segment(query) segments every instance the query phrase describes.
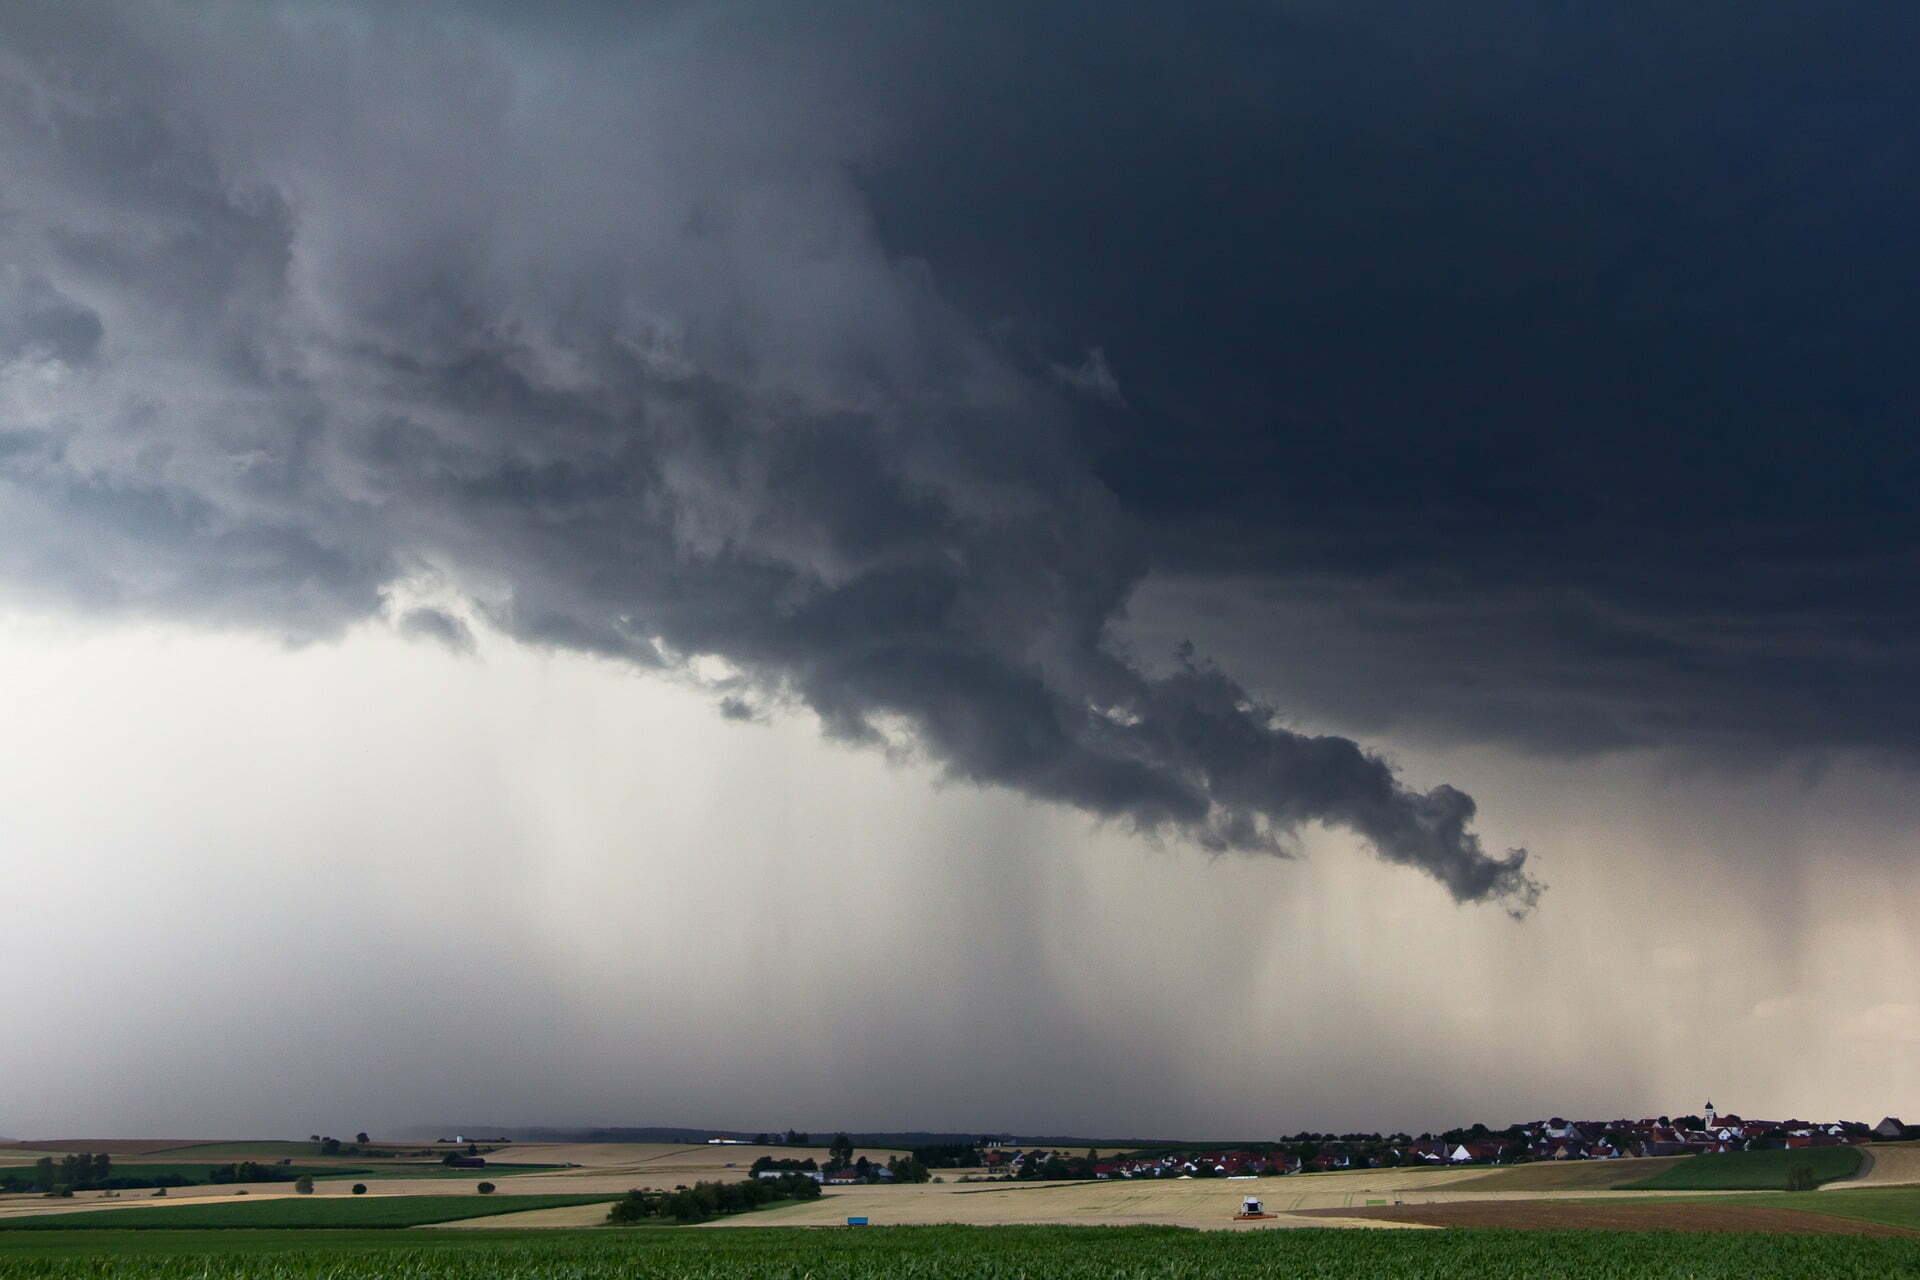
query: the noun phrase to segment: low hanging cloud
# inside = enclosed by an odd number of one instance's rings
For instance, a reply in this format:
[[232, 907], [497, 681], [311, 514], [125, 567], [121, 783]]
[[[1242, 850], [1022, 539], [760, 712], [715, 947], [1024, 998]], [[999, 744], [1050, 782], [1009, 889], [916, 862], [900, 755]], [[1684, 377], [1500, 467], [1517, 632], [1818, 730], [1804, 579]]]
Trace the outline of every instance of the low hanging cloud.
[[411, 638], [435, 642], [456, 653], [469, 654], [475, 651], [476, 646], [472, 631], [462, 619], [444, 610], [429, 606], [418, 606], [407, 610], [398, 617], [396, 624], [401, 633]]
[[1051, 368], [1053, 375], [1065, 387], [1091, 400], [1112, 408], [1127, 408], [1127, 401], [1101, 347], [1090, 348], [1084, 360], [1076, 365], [1055, 364]]
[[[1079, 454], [1063, 389], [996, 346], [991, 331], [948, 303], [928, 271], [883, 253], [852, 171], [889, 141], [885, 118], [829, 56], [771, 33], [685, 18], [628, 19], [620, 31], [491, 32], [464, 18], [245, 6], [186, 10], [74, 6], [10, 11], [0, 29], [0, 162], [9, 176], [0, 239], [12, 286], [0, 307], [0, 569], [11, 590], [117, 616], [158, 615], [320, 637], [379, 612], [411, 581], [453, 589], [508, 635], [669, 670], [716, 658], [733, 670], [724, 715], [801, 704], [837, 739], [920, 752], [954, 778], [1022, 792], [1212, 849], [1283, 854], [1303, 823], [1350, 829], [1389, 861], [1422, 869], [1461, 901], [1495, 901], [1522, 915], [1540, 894], [1521, 849], [1491, 856], [1470, 830], [1474, 801], [1448, 785], [1417, 791], [1354, 741], [1297, 734], [1226, 674], [1190, 654], [1159, 670], [1126, 654], [1112, 632], [1156, 550]], [[458, 647], [471, 639], [451, 614], [414, 610], [401, 625]], [[1119, 395], [1099, 351], [1066, 378], [1084, 393]]]

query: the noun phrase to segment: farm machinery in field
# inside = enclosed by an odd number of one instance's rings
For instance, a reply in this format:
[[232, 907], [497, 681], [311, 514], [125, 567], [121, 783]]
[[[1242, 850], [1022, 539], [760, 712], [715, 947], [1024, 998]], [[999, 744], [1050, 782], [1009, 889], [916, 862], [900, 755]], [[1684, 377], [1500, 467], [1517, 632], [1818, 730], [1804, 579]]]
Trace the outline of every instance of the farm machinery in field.
[[1234, 1220], [1254, 1220], [1278, 1218], [1277, 1214], [1266, 1212], [1262, 1202], [1258, 1197], [1248, 1196], [1243, 1198], [1241, 1210], [1234, 1215]]

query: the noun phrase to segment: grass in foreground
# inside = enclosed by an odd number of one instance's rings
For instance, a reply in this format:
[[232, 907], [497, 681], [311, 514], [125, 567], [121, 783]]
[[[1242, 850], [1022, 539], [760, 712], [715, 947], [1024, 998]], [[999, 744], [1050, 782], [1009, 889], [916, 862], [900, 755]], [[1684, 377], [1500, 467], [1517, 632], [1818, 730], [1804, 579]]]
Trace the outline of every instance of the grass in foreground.
[[0, 1220], [0, 1235], [31, 1231], [123, 1231], [255, 1228], [278, 1229], [348, 1228], [354, 1227], [397, 1228], [538, 1209], [612, 1201], [618, 1197], [607, 1195], [537, 1195], [447, 1196], [407, 1195], [356, 1197], [294, 1197], [247, 1201], [233, 1200], [149, 1208], [121, 1208]]
[[1302, 1230], [1207, 1233], [1156, 1227], [900, 1227], [833, 1231], [654, 1229], [566, 1232], [328, 1233], [324, 1238], [294, 1233], [46, 1233], [0, 1238], [0, 1278], [31, 1280], [108, 1277], [129, 1280], [202, 1280], [240, 1276], [279, 1280], [346, 1280], [364, 1275], [422, 1280], [495, 1280], [503, 1275], [545, 1280], [727, 1280], [737, 1277], [811, 1277], [815, 1280], [893, 1280], [900, 1277], [938, 1277], [942, 1280], [1233, 1280], [1360, 1276], [1430, 1278], [1610, 1277], [1619, 1280], [1748, 1280], [1759, 1275], [1796, 1280], [1850, 1280], [1912, 1273], [1920, 1254], [1909, 1241], [1842, 1237], [1731, 1235], [1700, 1237], [1672, 1233]]
[[1734, 1190], [1777, 1191], [1786, 1189], [1789, 1171], [1798, 1164], [1812, 1169], [1816, 1185], [1850, 1176], [1859, 1170], [1862, 1160], [1861, 1153], [1850, 1145], [1786, 1150], [1747, 1151], [1691, 1157], [1648, 1178], [1622, 1185], [1619, 1190]]

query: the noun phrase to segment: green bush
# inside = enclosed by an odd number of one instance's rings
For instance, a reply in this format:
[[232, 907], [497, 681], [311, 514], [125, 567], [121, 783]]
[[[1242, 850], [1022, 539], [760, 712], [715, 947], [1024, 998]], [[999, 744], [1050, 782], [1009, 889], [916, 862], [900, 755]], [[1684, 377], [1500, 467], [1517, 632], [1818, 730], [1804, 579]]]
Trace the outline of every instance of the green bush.
[[314, 1191], [314, 1181], [310, 1175], [303, 1175], [294, 1182], [294, 1188], [297, 1194], [304, 1195], [311, 1195]]
[[367, 1186], [363, 1183], [354, 1183], [351, 1189], [352, 1195], [364, 1195], [367, 1191]]
[[786, 1174], [778, 1178], [755, 1178], [735, 1183], [699, 1182], [690, 1187], [681, 1186], [671, 1192], [634, 1190], [609, 1210], [608, 1222], [617, 1224], [666, 1219], [685, 1224], [703, 1222], [712, 1218], [743, 1212], [781, 1201], [815, 1199], [821, 1195], [820, 1185], [801, 1174]]
[[486, 1195], [492, 1194], [495, 1190], [495, 1184], [484, 1181], [477, 1184], [477, 1190], [479, 1194]]

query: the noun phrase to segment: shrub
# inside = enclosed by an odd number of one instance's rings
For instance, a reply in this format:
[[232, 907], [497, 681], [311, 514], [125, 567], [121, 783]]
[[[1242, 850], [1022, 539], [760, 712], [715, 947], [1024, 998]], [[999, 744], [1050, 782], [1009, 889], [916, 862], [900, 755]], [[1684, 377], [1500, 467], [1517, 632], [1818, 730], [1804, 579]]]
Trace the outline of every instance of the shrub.
[[493, 1183], [484, 1181], [477, 1184], [477, 1189], [478, 1193], [483, 1195], [492, 1194], [495, 1190], [495, 1186]]
[[314, 1193], [314, 1183], [311, 1175], [302, 1175], [294, 1182], [294, 1188], [297, 1194], [310, 1195]]
[[351, 1189], [352, 1195], [364, 1195], [367, 1191], [367, 1186], [363, 1183], [354, 1183]]
[[1818, 1186], [1812, 1165], [1805, 1163], [1796, 1163], [1788, 1169], [1785, 1182], [1785, 1191], [1812, 1191]]
[[626, 1223], [665, 1218], [684, 1223], [702, 1222], [717, 1216], [738, 1213], [783, 1200], [808, 1200], [821, 1196], [820, 1186], [804, 1175], [790, 1174], [777, 1179], [752, 1179], [737, 1183], [700, 1182], [691, 1187], [677, 1186], [673, 1192], [634, 1190], [610, 1208], [608, 1222]]

